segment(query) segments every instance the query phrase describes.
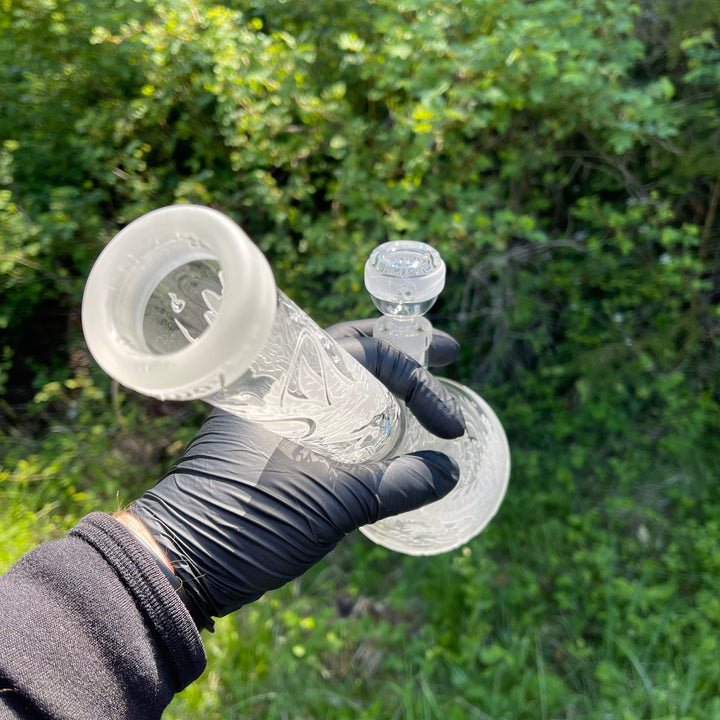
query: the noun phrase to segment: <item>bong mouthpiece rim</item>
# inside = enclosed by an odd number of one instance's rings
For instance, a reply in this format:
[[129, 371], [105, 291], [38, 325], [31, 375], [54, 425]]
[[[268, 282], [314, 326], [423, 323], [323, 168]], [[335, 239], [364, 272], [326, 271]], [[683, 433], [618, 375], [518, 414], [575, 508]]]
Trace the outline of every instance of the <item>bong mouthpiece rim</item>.
[[[98, 256], [87, 279], [82, 302], [82, 323], [85, 339], [92, 356], [106, 373], [125, 387], [159, 399], [181, 400], [206, 397], [221, 390], [246, 371], [269, 337], [276, 313], [277, 291], [272, 269], [262, 252], [236, 223], [223, 213], [202, 205], [182, 204], [156, 209], [137, 218], [115, 235]], [[198, 338], [181, 348], [165, 353], [152, 352], [143, 336], [143, 318], [148, 301], [158, 284], [172, 272], [188, 263], [203, 260], [215, 261], [222, 272], [222, 302], [216, 316]]]

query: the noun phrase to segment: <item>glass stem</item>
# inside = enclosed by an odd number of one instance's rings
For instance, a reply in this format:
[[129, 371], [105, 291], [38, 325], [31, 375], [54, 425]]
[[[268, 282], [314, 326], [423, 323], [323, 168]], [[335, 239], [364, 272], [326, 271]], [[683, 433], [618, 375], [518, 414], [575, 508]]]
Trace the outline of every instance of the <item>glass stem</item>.
[[425, 367], [428, 365], [428, 352], [432, 336], [432, 324], [426, 317], [417, 315], [411, 316], [396, 316], [387, 315], [378, 319], [375, 325], [373, 335], [389, 342]]

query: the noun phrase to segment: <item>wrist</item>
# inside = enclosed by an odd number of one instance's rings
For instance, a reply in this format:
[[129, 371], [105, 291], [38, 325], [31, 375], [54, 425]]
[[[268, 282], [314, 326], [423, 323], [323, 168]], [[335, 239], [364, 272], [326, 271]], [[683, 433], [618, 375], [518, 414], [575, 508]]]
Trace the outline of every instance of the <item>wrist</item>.
[[204, 616], [198, 611], [196, 603], [189, 597], [182, 580], [177, 575], [170, 561], [143, 522], [136, 517], [130, 512], [124, 511], [118, 511], [113, 515], [114, 519], [126, 527], [139, 541], [151, 555], [188, 610], [195, 623], [198, 630], [207, 629], [212, 631], [214, 626], [212, 619]]
[[153, 556], [167, 577], [168, 571], [173, 575], [175, 575], [174, 569], [171, 563], [145, 525], [137, 518], [129, 512], [125, 511], [119, 511], [113, 515], [114, 519], [122, 524], [135, 535], [138, 539]]

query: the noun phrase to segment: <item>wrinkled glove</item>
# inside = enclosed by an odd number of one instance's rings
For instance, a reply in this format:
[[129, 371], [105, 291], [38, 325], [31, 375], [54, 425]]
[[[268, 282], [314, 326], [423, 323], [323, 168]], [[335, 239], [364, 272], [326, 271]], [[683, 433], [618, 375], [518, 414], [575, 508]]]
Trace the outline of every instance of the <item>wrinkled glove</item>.
[[[457, 483], [459, 472], [455, 461], [438, 452], [424, 451], [377, 462], [354, 465], [333, 461], [279, 436], [258, 425], [215, 409], [178, 462], [155, 487], [132, 504], [128, 511], [144, 523], [173, 566], [176, 576], [182, 581], [181, 596], [199, 628], [212, 628], [212, 617], [222, 617], [300, 575], [326, 555], [348, 533], [363, 525], [425, 505], [446, 495]], [[446, 437], [458, 437], [465, 431], [462, 413], [452, 397], [428, 371], [386, 343], [369, 337], [371, 325], [361, 322], [332, 326], [330, 334], [407, 404], [418, 420], [434, 433]], [[457, 355], [458, 344], [447, 334], [436, 332], [431, 348], [431, 363], [446, 364]]]

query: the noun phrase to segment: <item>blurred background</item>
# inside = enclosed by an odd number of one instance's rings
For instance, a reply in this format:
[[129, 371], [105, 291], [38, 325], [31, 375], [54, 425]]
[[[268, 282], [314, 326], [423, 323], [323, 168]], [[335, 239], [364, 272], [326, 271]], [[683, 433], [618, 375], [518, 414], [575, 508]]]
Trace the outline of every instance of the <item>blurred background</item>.
[[167, 718], [360, 719], [720, 719], [720, 550], [718, 345], [720, 338], [720, 4], [710, 0], [317, 0], [313, 4], [283, 0], [0, 0], [0, 569], [39, 542], [59, 537], [91, 508], [112, 511], [155, 483], [199, 427], [205, 407], [151, 401], [118, 388], [93, 364], [82, 339], [78, 310], [85, 278], [100, 249], [125, 223], [154, 208], [183, 201], [210, 205], [232, 216], [267, 254], [279, 286], [321, 324], [376, 314], [362, 285], [362, 264], [378, 243], [406, 237], [434, 244], [449, 265], [449, 282], [430, 319], [462, 342], [462, 357], [445, 373], [475, 389], [492, 405], [506, 428], [514, 461], [508, 494], [493, 524], [467, 546], [434, 558], [409, 558], [375, 546], [357, 532], [307, 575], [222, 621], [206, 640], [210, 662], [204, 676], [171, 705]]

